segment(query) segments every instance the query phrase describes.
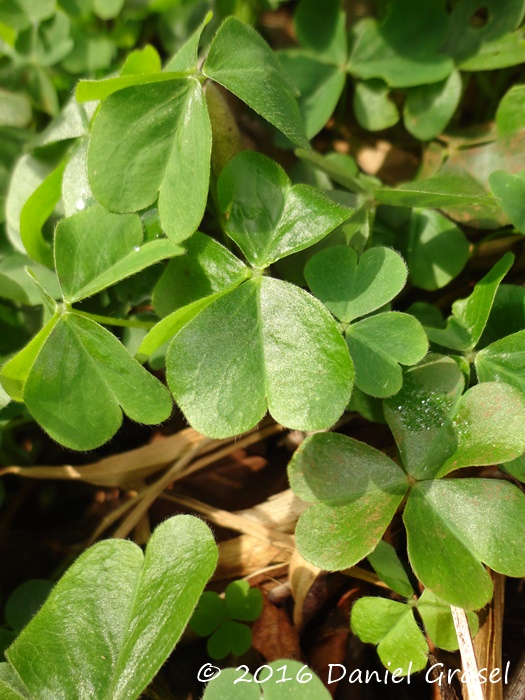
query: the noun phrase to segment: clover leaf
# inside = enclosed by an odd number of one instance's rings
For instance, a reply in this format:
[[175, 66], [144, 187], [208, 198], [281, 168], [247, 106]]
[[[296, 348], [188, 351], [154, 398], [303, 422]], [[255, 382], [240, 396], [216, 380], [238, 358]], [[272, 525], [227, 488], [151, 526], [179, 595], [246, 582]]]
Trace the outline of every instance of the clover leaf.
[[419, 361], [429, 348], [421, 325], [415, 318], [407, 314], [396, 312], [383, 312], [355, 322], [360, 317], [375, 311], [393, 299], [404, 286], [407, 275], [405, 263], [399, 255], [390, 249], [380, 247], [368, 249], [359, 257], [350, 247], [332, 246], [316, 253], [307, 263], [304, 273], [311, 290], [343, 324], [346, 339], [354, 365], [356, 386], [366, 393], [376, 397], [385, 397], [394, 394], [401, 388], [402, 372], [399, 364], [411, 365]]
[[[173, 337], [167, 356], [167, 376], [168, 384], [178, 404], [193, 427], [209, 436], [224, 437], [244, 432], [260, 421], [268, 410], [278, 422], [296, 429], [316, 430], [331, 425], [342, 413], [350, 397], [353, 375], [352, 364], [344, 342], [333, 320], [321, 304], [307, 293], [291, 284], [260, 275], [248, 280], [233, 290], [220, 293]], [[201, 359], [195, 364], [196, 354]]]
[[[388, 456], [365, 444], [338, 434], [322, 433], [306, 439], [295, 454], [288, 468], [290, 485], [295, 494], [304, 501], [314, 504], [300, 516], [296, 529], [296, 540], [298, 549], [304, 558], [323, 569], [338, 570], [352, 566], [374, 550], [405, 495], [409, 486], [406, 474]], [[357, 527], [349, 528], [349, 523], [356, 523]]]
[[475, 360], [476, 373], [480, 382], [503, 381], [513, 386], [521, 391], [525, 391], [525, 329], [495, 342], [477, 353]]
[[497, 170], [492, 173], [489, 178], [489, 183], [492, 191], [499, 200], [501, 207], [519, 233], [525, 233], [525, 212], [522, 203], [523, 197], [525, 193], [525, 173], [521, 172], [516, 174], [512, 174], [501, 170]]
[[192, 630], [200, 636], [209, 637], [207, 644], [208, 653], [214, 659], [221, 660], [231, 653], [237, 656], [244, 654], [251, 646], [251, 631], [249, 627], [241, 622], [253, 622], [259, 617], [262, 611], [263, 600], [261, 591], [257, 588], [250, 588], [248, 581], [239, 580], [230, 583], [226, 589], [224, 598], [211, 591], [204, 592], [189, 623]]
[[[416, 609], [421, 617], [427, 635], [437, 647], [453, 652], [459, 648], [450, 606], [438, 598], [433, 592], [426, 588], [416, 601], [412, 597], [405, 603], [382, 598], [368, 597], [359, 598], [352, 607], [350, 623], [353, 632], [359, 636], [362, 641], [377, 645], [377, 652], [384, 666], [392, 672], [397, 671], [399, 676], [423, 670], [427, 664], [429, 649], [427, 641], [414, 616]], [[476, 633], [479, 625], [478, 616], [470, 611], [467, 615], [472, 635]]]
[[447, 78], [439, 82], [417, 86], [409, 89], [403, 112], [405, 127], [412, 135], [422, 141], [426, 141], [436, 137], [443, 132], [453, 115], [460, 101], [462, 90], [462, 83], [460, 73], [454, 69]]
[[[296, 99], [296, 91], [288, 80], [277, 58], [259, 34], [251, 27], [243, 23], [234, 17], [228, 17], [223, 23], [215, 36], [203, 67], [204, 74], [234, 94], [288, 137], [292, 142], [307, 148], [308, 144]], [[230, 50], [235, 45], [235, 51]]]
[[524, 455], [504, 464], [502, 468], [507, 472], [523, 483], [525, 483], [525, 455]]
[[525, 498], [515, 485], [498, 480], [475, 478], [422, 481], [413, 487], [404, 512], [404, 521], [407, 531], [409, 560], [417, 577], [437, 595], [451, 604], [470, 610], [476, 610], [484, 606], [492, 596], [493, 586], [492, 581], [483, 564], [502, 574], [519, 577], [525, 576], [525, 557], [520, 542], [525, 535]]
[[84, 211], [62, 220], [56, 228], [54, 252], [55, 256], [55, 266], [62, 290], [64, 301], [71, 304], [93, 295], [123, 279], [132, 275], [161, 260], [183, 253], [183, 249], [172, 241], [167, 239], [159, 239], [143, 244], [143, 230], [140, 218], [136, 214], [120, 215], [109, 212], [99, 205], [95, 205]]
[[10, 595], [6, 603], [4, 615], [6, 624], [18, 632], [26, 626], [42, 606], [49, 595], [54, 585], [52, 581], [41, 579], [29, 579], [17, 587]]
[[175, 241], [183, 240], [193, 233], [200, 223], [206, 203], [208, 190], [211, 147], [211, 127], [201, 84], [195, 77], [176, 77], [171, 80], [127, 87], [112, 94], [104, 100], [94, 120], [88, 151], [88, 169], [91, 188], [96, 199], [108, 209], [118, 212], [132, 212], [150, 206], [159, 197], [159, 211], [164, 230]]
[[[174, 257], [168, 264], [153, 290], [153, 303], [156, 311], [162, 318], [177, 310], [209, 295], [235, 286], [245, 280], [249, 274], [249, 268], [226, 248], [214, 239], [197, 231], [183, 244], [185, 253], [181, 256]], [[184, 283], [191, 279], [191, 284]]]
[[[507, 285], [500, 288], [501, 281], [513, 263], [514, 257], [509, 252], [476, 284], [469, 298], [455, 301], [445, 327], [438, 327], [433, 323], [425, 327], [429, 339], [438, 345], [455, 350], [463, 351], [467, 359], [474, 364], [479, 382], [505, 382], [522, 391], [525, 385], [525, 334], [523, 330], [522, 295], [518, 288]], [[486, 345], [481, 350], [473, 351], [480, 344]]]
[[[416, 0], [402, 0], [401, 2], [389, 3], [388, 11], [381, 22], [367, 17], [353, 27], [353, 45], [347, 69], [354, 75], [363, 79], [380, 78], [392, 87], [408, 87], [441, 81], [448, 77], [453, 67], [452, 59], [440, 51], [447, 34], [448, 17], [444, 7], [437, 3], [428, 3], [421, 7]], [[396, 11], [392, 11], [395, 3]]]
[[378, 575], [393, 591], [407, 598], [413, 595], [413, 588], [405, 569], [393, 546], [389, 544], [384, 540], [380, 540], [373, 552], [368, 556], [368, 560], [374, 570]]
[[[197, 32], [168, 64], [166, 73], [131, 73], [79, 87], [79, 99], [105, 98], [94, 119], [88, 152], [89, 181], [95, 198], [108, 209], [122, 213], [133, 212], [150, 206], [157, 200], [163, 231], [175, 241], [182, 241], [196, 230], [203, 216], [208, 196], [212, 132], [202, 85], [205, 75], [221, 84], [243, 100], [300, 145], [307, 146], [293, 89], [288, 84], [278, 60], [255, 30], [232, 17], [226, 19], [215, 35], [201, 75], [194, 65], [199, 38], [208, 16]], [[230, 50], [232, 43], [237, 47], [233, 54]]]
[[167, 419], [171, 412], [172, 406], [169, 394], [160, 382], [139, 365], [114, 335], [95, 322], [72, 311], [59, 310], [32, 342], [3, 367], [0, 376], [4, 389], [16, 400], [23, 400], [32, 415], [52, 437], [62, 444], [77, 450], [93, 449], [108, 441], [120, 427], [123, 411], [131, 418], [141, 423], [155, 424]]
[[345, 436], [326, 433], [314, 435], [306, 439], [295, 454], [289, 466], [290, 484], [296, 495], [313, 505], [300, 516], [296, 531], [297, 547], [304, 557], [321, 568], [336, 570], [351, 567], [374, 550], [399, 505], [408, 493], [403, 519], [407, 530], [409, 560], [413, 570], [423, 584], [448, 603], [471, 610], [481, 608], [492, 596], [492, 582], [483, 565], [510, 576], [522, 576], [525, 571], [525, 556], [519, 544], [525, 535], [525, 496], [511, 483], [489, 479], [440, 478], [460, 467], [508, 462], [525, 453], [525, 400], [522, 393], [507, 384], [493, 382], [476, 385], [463, 394], [464, 381], [462, 372], [451, 357], [429, 356], [421, 364], [406, 371], [402, 391], [384, 402], [385, 415], [398, 445], [403, 468], [375, 449]]
[[298, 100], [308, 137], [312, 138], [323, 128], [333, 112], [342, 93], [346, 80], [345, 64], [347, 60], [347, 38], [345, 26], [345, 14], [341, 9], [340, 0], [330, 0], [321, 6], [314, 0], [301, 0], [294, 15], [294, 24], [297, 37], [303, 49], [287, 49], [279, 52], [278, 57], [287, 74], [300, 92]]
[[399, 602], [383, 598], [362, 597], [356, 601], [352, 608], [350, 623], [353, 631], [364, 642], [377, 645], [377, 652], [383, 664], [392, 672], [396, 671], [402, 675], [406, 675], [412, 671], [419, 671], [425, 668], [428, 658], [428, 646], [424, 636], [414, 617], [412, 606]]
[[411, 214], [405, 241], [400, 250], [405, 258], [409, 269], [409, 280], [414, 286], [427, 290], [433, 290], [443, 287], [460, 273], [468, 261], [470, 245], [466, 237], [459, 227], [450, 220], [438, 212], [425, 209], [413, 209]]
[[488, 320], [493, 303], [499, 286], [503, 278], [512, 266], [514, 259], [513, 253], [506, 253], [476, 285], [468, 298], [455, 301], [452, 308], [452, 316], [448, 319], [446, 329], [427, 327], [426, 331], [430, 341], [442, 346], [456, 350], [471, 350], [476, 346], [482, 335]]

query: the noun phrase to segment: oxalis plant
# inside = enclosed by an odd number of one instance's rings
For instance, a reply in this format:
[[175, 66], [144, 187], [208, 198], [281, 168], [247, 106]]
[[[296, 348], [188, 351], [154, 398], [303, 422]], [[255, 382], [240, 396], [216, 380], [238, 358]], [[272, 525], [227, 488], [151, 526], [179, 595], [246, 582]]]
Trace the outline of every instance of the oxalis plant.
[[[352, 608], [350, 627], [364, 641], [376, 645], [382, 663], [405, 674], [425, 668], [431, 643], [445, 650], [458, 648], [449, 606], [464, 608], [474, 635], [480, 611], [493, 597], [489, 568], [508, 576], [525, 576], [525, 500], [519, 482], [525, 482], [525, 290], [515, 282], [521, 265], [509, 250], [525, 233], [524, 89], [499, 73], [499, 89], [489, 90], [482, 74], [523, 64], [523, 2], [385, 2], [383, 14], [350, 22], [338, 1], [300, 0], [293, 18], [297, 47], [275, 52], [250, 25], [220, 10], [219, 3], [201, 2], [197, 27], [175, 52], [168, 32], [163, 33], [164, 66], [156, 49], [139, 41], [138, 24], [152, 20], [147, 10], [112, 2], [61, 3], [20, 1], [0, 10], [2, 128], [0, 186], [6, 204], [0, 275], [1, 424], [33, 418], [53, 440], [72, 450], [85, 451], [105, 445], [118, 432], [124, 416], [152, 426], [168, 420], [175, 402], [190, 425], [211, 439], [235, 436], [256, 426], [268, 414], [285, 427], [309, 433], [289, 464], [290, 486], [309, 506], [297, 522], [296, 547], [307, 561], [327, 571], [345, 570], [366, 558], [394, 596], [360, 598]], [[261, 612], [258, 595], [239, 582], [222, 597], [204, 590], [218, 555], [209, 529], [193, 517], [176, 517], [158, 526], [144, 554], [131, 542], [107, 541], [88, 549], [56, 584], [40, 611], [26, 626], [12, 626], [5, 663], [0, 664], [0, 687], [6, 698], [138, 698], [171, 652], [187, 624], [208, 640], [210, 657], [244, 653], [250, 644], [249, 623]], [[333, 116], [339, 124], [349, 89], [355, 122], [368, 132], [394, 127], [416, 139], [423, 155], [417, 177], [394, 188], [363, 172], [349, 154], [315, 151], [310, 142]], [[239, 671], [227, 670], [208, 684], [203, 697], [328, 698], [318, 677], [300, 663], [279, 659], [234, 685]], [[264, 154], [244, 149], [227, 91], [271, 129], [276, 144], [294, 151], [296, 166], [286, 169]], [[332, 429], [347, 410], [389, 426], [398, 449], [392, 456]], [[471, 84], [489, 93], [494, 128], [468, 137], [459, 132], [458, 105]], [[387, 543], [390, 524], [401, 517], [406, 531], [407, 561]], [[459, 277], [469, 261], [482, 260], [474, 286]], [[163, 2], [151, 2], [151, 15], [163, 26]], [[455, 280], [457, 287], [435, 305], [436, 293]], [[87, 36], [97, 26], [97, 51]], [[253, 6], [237, 13], [253, 20]], [[480, 476], [479, 467], [500, 467]]]

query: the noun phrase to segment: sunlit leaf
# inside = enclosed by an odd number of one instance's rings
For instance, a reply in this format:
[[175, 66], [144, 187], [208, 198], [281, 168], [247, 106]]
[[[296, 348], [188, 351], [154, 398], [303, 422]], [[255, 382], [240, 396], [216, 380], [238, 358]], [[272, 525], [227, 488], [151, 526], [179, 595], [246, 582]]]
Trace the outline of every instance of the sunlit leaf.
[[88, 168], [91, 187], [97, 200], [107, 208], [117, 212], [132, 212], [149, 206], [159, 197], [159, 210], [162, 226], [169, 237], [176, 241], [184, 240], [196, 230], [202, 218], [207, 198], [210, 165], [211, 129], [201, 85], [196, 79], [175, 79], [164, 82], [128, 87], [109, 96], [103, 103], [95, 119], [88, 152]]
[[[167, 374], [168, 382], [177, 402], [192, 426], [210, 437], [225, 437], [246, 431], [259, 422], [268, 409], [274, 418], [288, 427], [316, 430], [333, 424], [342, 413], [350, 397], [353, 375], [353, 368], [345, 343], [334, 322], [322, 305], [305, 292], [285, 282], [261, 276], [244, 283], [232, 291], [221, 294], [177, 333], [170, 347], [167, 358]], [[200, 359], [195, 363], [196, 353]]]
[[353, 604], [351, 615], [351, 624], [352, 630], [362, 641], [377, 645], [377, 652], [381, 660], [391, 673], [397, 672], [398, 676], [408, 674], [412, 671], [418, 671], [424, 669], [427, 663], [428, 653], [428, 646], [424, 636], [416, 621], [411, 607], [406, 604], [383, 598], [361, 597]]

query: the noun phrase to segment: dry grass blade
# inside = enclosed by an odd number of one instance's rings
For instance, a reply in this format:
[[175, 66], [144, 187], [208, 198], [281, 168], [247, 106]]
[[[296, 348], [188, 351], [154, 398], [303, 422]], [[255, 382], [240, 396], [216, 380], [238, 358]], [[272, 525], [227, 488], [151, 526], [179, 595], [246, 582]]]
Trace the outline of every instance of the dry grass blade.
[[[112, 456], [84, 466], [74, 467], [70, 465], [60, 466], [34, 466], [30, 467], [10, 466], [0, 469], [0, 476], [7, 474], [15, 474], [25, 478], [63, 480], [78, 480], [98, 486], [108, 487], [131, 488], [137, 482], [158, 471], [181, 456], [202, 440], [202, 436], [190, 427], [172, 436], [160, 439], [142, 447]], [[209, 443], [209, 450], [225, 442], [217, 440]]]
[[[502, 669], [502, 635], [504, 604], [504, 597], [505, 577], [500, 574], [490, 571], [494, 584], [494, 595], [492, 600], [480, 616], [481, 626], [473, 641], [475, 653], [481, 668], [486, 668], [489, 674], [493, 669]], [[503, 700], [503, 677], [496, 682], [490, 682], [486, 684], [485, 689], [486, 700]]]
[[[71, 465], [55, 466], [40, 465], [28, 467], [12, 465], [0, 469], [0, 476], [12, 474], [31, 479], [50, 480], [76, 480], [102, 487], [117, 487], [123, 489], [134, 488], [138, 482], [159, 471], [178, 459], [194, 446], [202, 441], [203, 436], [192, 428], [186, 428], [169, 437], [163, 437], [139, 448], [108, 457], [86, 465], [76, 467]], [[218, 448], [223, 448], [210, 456], [208, 460], [192, 466], [188, 473], [195, 471], [230, 453], [234, 449], [251, 444], [282, 430], [281, 426], [273, 423], [261, 429], [252, 431], [239, 439], [235, 437], [221, 440], [211, 440], [201, 449], [201, 453], [212, 452]]]
[[300, 632], [304, 624], [304, 617], [303, 613], [304, 603], [312, 587], [322, 570], [306, 561], [296, 550], [290, 563], [290, 580], [292, 593], [294, 600], [294, 608], [293, 617], [294, 623]]
[[379, 587], [389, 589], [389, 586], [382, 581], [376, 574], [360, 567], [355, 566], [348, 569], [342, 570], [341, 573], [348, 576], [370, 583]]
[[485, 700], [485, 696], [483, 690], [480, 680], [478, 663], [476, 657], [466, 614], [464, 610], [455, 606], [451, 606], [451, 610], [459, 644], [463, 668], [463, 673], [466, 680], [466, 685], [468, 696], [468, 700]]
[[180, 495], [164, 494], [162, 497], [167, 500], [171, 501], [204, 515], [209, 521], [219, 526], [231, 529], [243, 534], [251, 535], [271, 545], [284, 548], [291, 552], [295, 550], [294, 538], [290, 535], [268, 527], [255, 521], [252, 521], [241, 515], [210, 506], [202, 502], [190, 497]]
[[[189, 475], [211, 464], [228, 455], [233, 451], [260, 441], [265, 438], [282, 430], [281, 426], [272, 423], [263, 429], [251, 431], [238, 440], [233, 439], [223, 440], [212, 440], [198, 434], [200, 440], [193, 443], [193, 447], [172, 464], [161, 477], [152, 484], [144, 488], [139, 495], [139, 501], [113, 534], [113, 537], [120, 538], [126, 537], [155, 500], [169, 484]], [[208, 453], [199, 459], [194, 461], [195, 457], [203, 452]], [[220, 449], [214, 449], [222, 445], [225, 445]]]
[[[174, 476], [173, 481], [176, 481], [186, 477], [200, 470], [229, 455], [232, 451], [242, 449], [252, 444], [254, 444], [283, 430], [282, 426], [276, 424], [272, 424], [267, 427], [252, 431], [239, 439], [226, 440], [220, 441], [212, 441], [220, 444], [226, 444], [226, 446], [196, 460], [182, 472]], [[211, 452], [208, 448], [205, 452]]]
[[152, 484], [148, 486], [142, 491], [140, 500], [130, 513], [123, 520], [113, 534], [113, 538], [125, 538], [138, 523], [149, 508], [159, 495], [174, 479], [180, 472], [192, 462], [195, 457], [205, 446], [210, 444], [210, 440], [201, 436], [201, 440], [194, 445], [190, 450], [179, 459], [156, 481]]
[[523, 700], [525, 697], [525, 651], [521, 657], [517, 668], [512, 677], [509, 685], [504, 697], [507, 700]]
[[295, 496], [290, 488], [271, 497], [262, 503], [248, 509], [237, 511], [237, 515], [270, 527], [277, 528], [282, 532], [293, 533], [296, 524], [299, 517], [308, 507], [306, 503]]

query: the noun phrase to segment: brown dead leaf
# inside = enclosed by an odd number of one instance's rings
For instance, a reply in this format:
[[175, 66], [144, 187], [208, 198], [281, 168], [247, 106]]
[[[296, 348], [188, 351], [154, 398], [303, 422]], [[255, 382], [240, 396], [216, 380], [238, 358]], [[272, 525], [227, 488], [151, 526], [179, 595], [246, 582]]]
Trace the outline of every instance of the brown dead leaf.
[[[332, 695], [335, 693], [339, 684], [334, 682], [328, 685], [330, 664], [341, 664], [351, 672], [354, 668], [354, 663], [348, 656], [347, 652], [350, 633], [349, 619], [351, 604], [360, 595], [360, 590], [356, 588], [344, 595], [338, 605], [330, 611], [321, 627], [316, 630], [308, 649], [308, 658], [309, 664], [317, 673]], [[356, 695], [356, 700], [360, 696]]]
[[270, 662], [281, 658], [300, 659], [299, 637], [296, 629], [290, 620], [285, 610], [272, 604], [263, 592], [263, 610], [260, 617], [255, 622], [252, 629], [252, 647], [261, 653], [266, 660]]

